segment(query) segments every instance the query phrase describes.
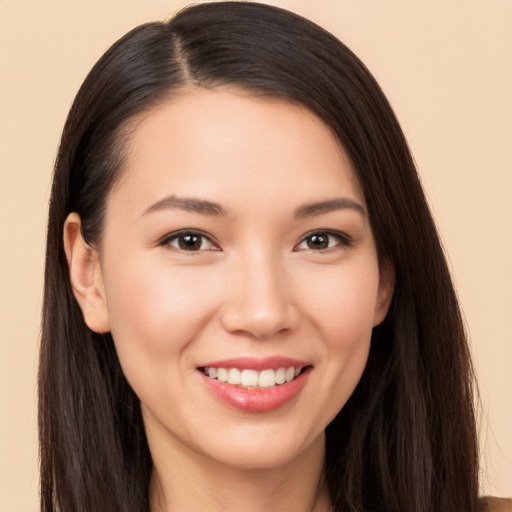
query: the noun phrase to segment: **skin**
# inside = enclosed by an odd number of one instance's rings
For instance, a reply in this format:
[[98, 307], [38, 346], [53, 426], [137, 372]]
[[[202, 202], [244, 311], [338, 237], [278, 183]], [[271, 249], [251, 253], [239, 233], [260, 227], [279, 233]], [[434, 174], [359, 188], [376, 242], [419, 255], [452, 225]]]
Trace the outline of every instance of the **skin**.
[[[379, 264], [362, 191], [349, 160], [330, 130], [308, 110], [282, 100], [252, 97], [247, 93], [229, 88], [187, 90], [136, 120], [122, 178], [109, 195], [101, 247], [97, 251], [85, 244], [80, 235], [78, 214], [70, 214], [65, 225], [65, 245], [73, 288], [89, 328], [97, 332], [111, 331], [124, 373], [140, 399], [148, 439], [155, 467], [152, 489], [152, 511], [220, 510], [283, 511], [330, 510], [322, 484], [325, 428], [350, 397], [366, 365], [372, 329], [385, 318], [392, 294], [393, 273], [387, 264]], [[277, 355], [304, 360], [312, 367], [304, 388], [289, 402], [273, 411], [261, 413], [240, 411], [218, 400], [208, 389], [197, 367], [206, 362], [242, 356], [265, 357]], [[190, 198], [216, 203], [223, 212], [188, 211], [168, 197]], [[172, 235], [183, 229], [204, 233], [192, 251], [183, 249], [184, 239]], [[343, 198], [343, 202], [326, 206], [305, 212], [303, 206]]]

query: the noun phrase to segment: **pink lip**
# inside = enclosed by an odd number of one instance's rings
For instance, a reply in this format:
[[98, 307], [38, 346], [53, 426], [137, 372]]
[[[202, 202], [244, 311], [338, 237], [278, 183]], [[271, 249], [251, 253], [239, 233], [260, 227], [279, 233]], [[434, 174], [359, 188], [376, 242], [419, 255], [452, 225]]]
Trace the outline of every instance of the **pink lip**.
[[302, 368], [311, 364], [307, 362], [282, 356], [274, 356], [265, 358], [245, 357], [235, 358], [210, 362], [199, 366], [203, 368], [207, 367], [222, 368], [236, 368], [241, 370], [246, 369], [253, 369], [257, 371], [262, 371], [266, 369], [272, 369], [276, 370], [280, 368], [284, 368], [297, 367]]
[[[306, 383], [312, 368], [306, 367], [301, 374], [291, 381], [271, 388], [262, 389], [248, 388], [244, 388], [210, 378], [201, 371], [200, 374], [205, 384], [213, 395], [224, 403], [241, 411], [245, 412], [260, 413], [269, 412], [279, 408], [290, 402], [294, 398], [298, 395]], [[222, 367], [245, 369], [256, 369], [254, 365], [240, 365], [240, 360], [232, 360], [228, 361], [218, 361], [208, 366], [216, 367]], [[276, 364], [269, 365], [267, 359], [261, 369], [275, 368], [296, 366], [301, 367], [306, 366], [303, 362], [298, 362], [302, 364], [290, 364], [291, 359], [287, 359], [285, 364]], [[232, 361], [237, 361], [237, 364], [232, 364]], [[221, 366], [220, 363], [226, 364]]]

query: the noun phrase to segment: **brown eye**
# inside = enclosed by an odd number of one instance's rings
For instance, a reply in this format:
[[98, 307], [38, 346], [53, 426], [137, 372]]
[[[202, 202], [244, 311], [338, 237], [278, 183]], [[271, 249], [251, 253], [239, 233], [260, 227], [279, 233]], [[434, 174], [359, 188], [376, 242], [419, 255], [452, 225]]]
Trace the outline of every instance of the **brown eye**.
[[301, 250], [320, 251], [329, 249], [338, 246], [342, 246], [344, 247], [349, 246], [349, 242], [348, 237], [337, 233], [318, 231], [305, 236], [301, 242], [296, 246], [296, 250]]
[[214, 244], [204, 235], [200, 233], [190, 232], [183, 233], [179, 233], [165, 240], [164, 244], [183, 251], [199, 251], [216, 249], [215, 248]]
[[195, 235], [185, 235], [181, 236], [177, 239], [179, 248], [183, 250], [200, 250], [203, 242], [201, 236]]
[[309, 249], [314, 249], [312, 250], [321, 249], [328, 249], [330, 240], [328, 234], [316, 234], [310, 236], [305, 239], [306, 243]]

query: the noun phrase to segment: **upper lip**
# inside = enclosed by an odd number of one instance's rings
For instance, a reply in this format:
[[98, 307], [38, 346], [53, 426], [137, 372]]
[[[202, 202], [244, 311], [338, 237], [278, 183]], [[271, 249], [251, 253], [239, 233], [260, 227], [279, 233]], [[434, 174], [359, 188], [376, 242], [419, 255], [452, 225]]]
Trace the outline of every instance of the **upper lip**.
[[219, 360], [208, 362], [199, 366], [199, 368], [205, 368], [209, 367], [220, 368], [236, 368], [241, 370], [248, 369], [252, 369], [258, 371], [262, 371], [268, 369], [274, 369], [296, 367], [301, 368], [312, 364], [305, 361], [283, 356], [272, 356], [263, 358], [253, 357], [242, 357]]

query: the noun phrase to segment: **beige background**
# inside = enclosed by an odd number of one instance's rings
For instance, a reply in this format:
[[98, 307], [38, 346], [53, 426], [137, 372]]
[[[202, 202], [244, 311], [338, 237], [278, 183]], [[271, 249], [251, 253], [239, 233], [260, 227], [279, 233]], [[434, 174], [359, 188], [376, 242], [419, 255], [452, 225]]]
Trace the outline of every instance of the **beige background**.
[[[512, 496], [512, 168], [512, 0], [425, 0], [421, 1], [373, 0], [282, 1], [277, 3], [308, 16], [336, 34], [354, 50], [376, 75], [395, 109], [411, 145], [446, 246], [470, 332], [482, 393], [483, 492]], [[73, 96], [90, 67], [112, 41], [140, 22], [163, 18], [188, 2], [167, 0], [95, 0], [81, 1], [53, 0], [0, 0], [0, 220], [1, 232], [0, 319], [4, 328], [0, 348], [0, 512], [37, 510], [37, 450], [35, 424], [35, 378], [44, 253], [44, 236], [50, 177], [60, 133]]]

